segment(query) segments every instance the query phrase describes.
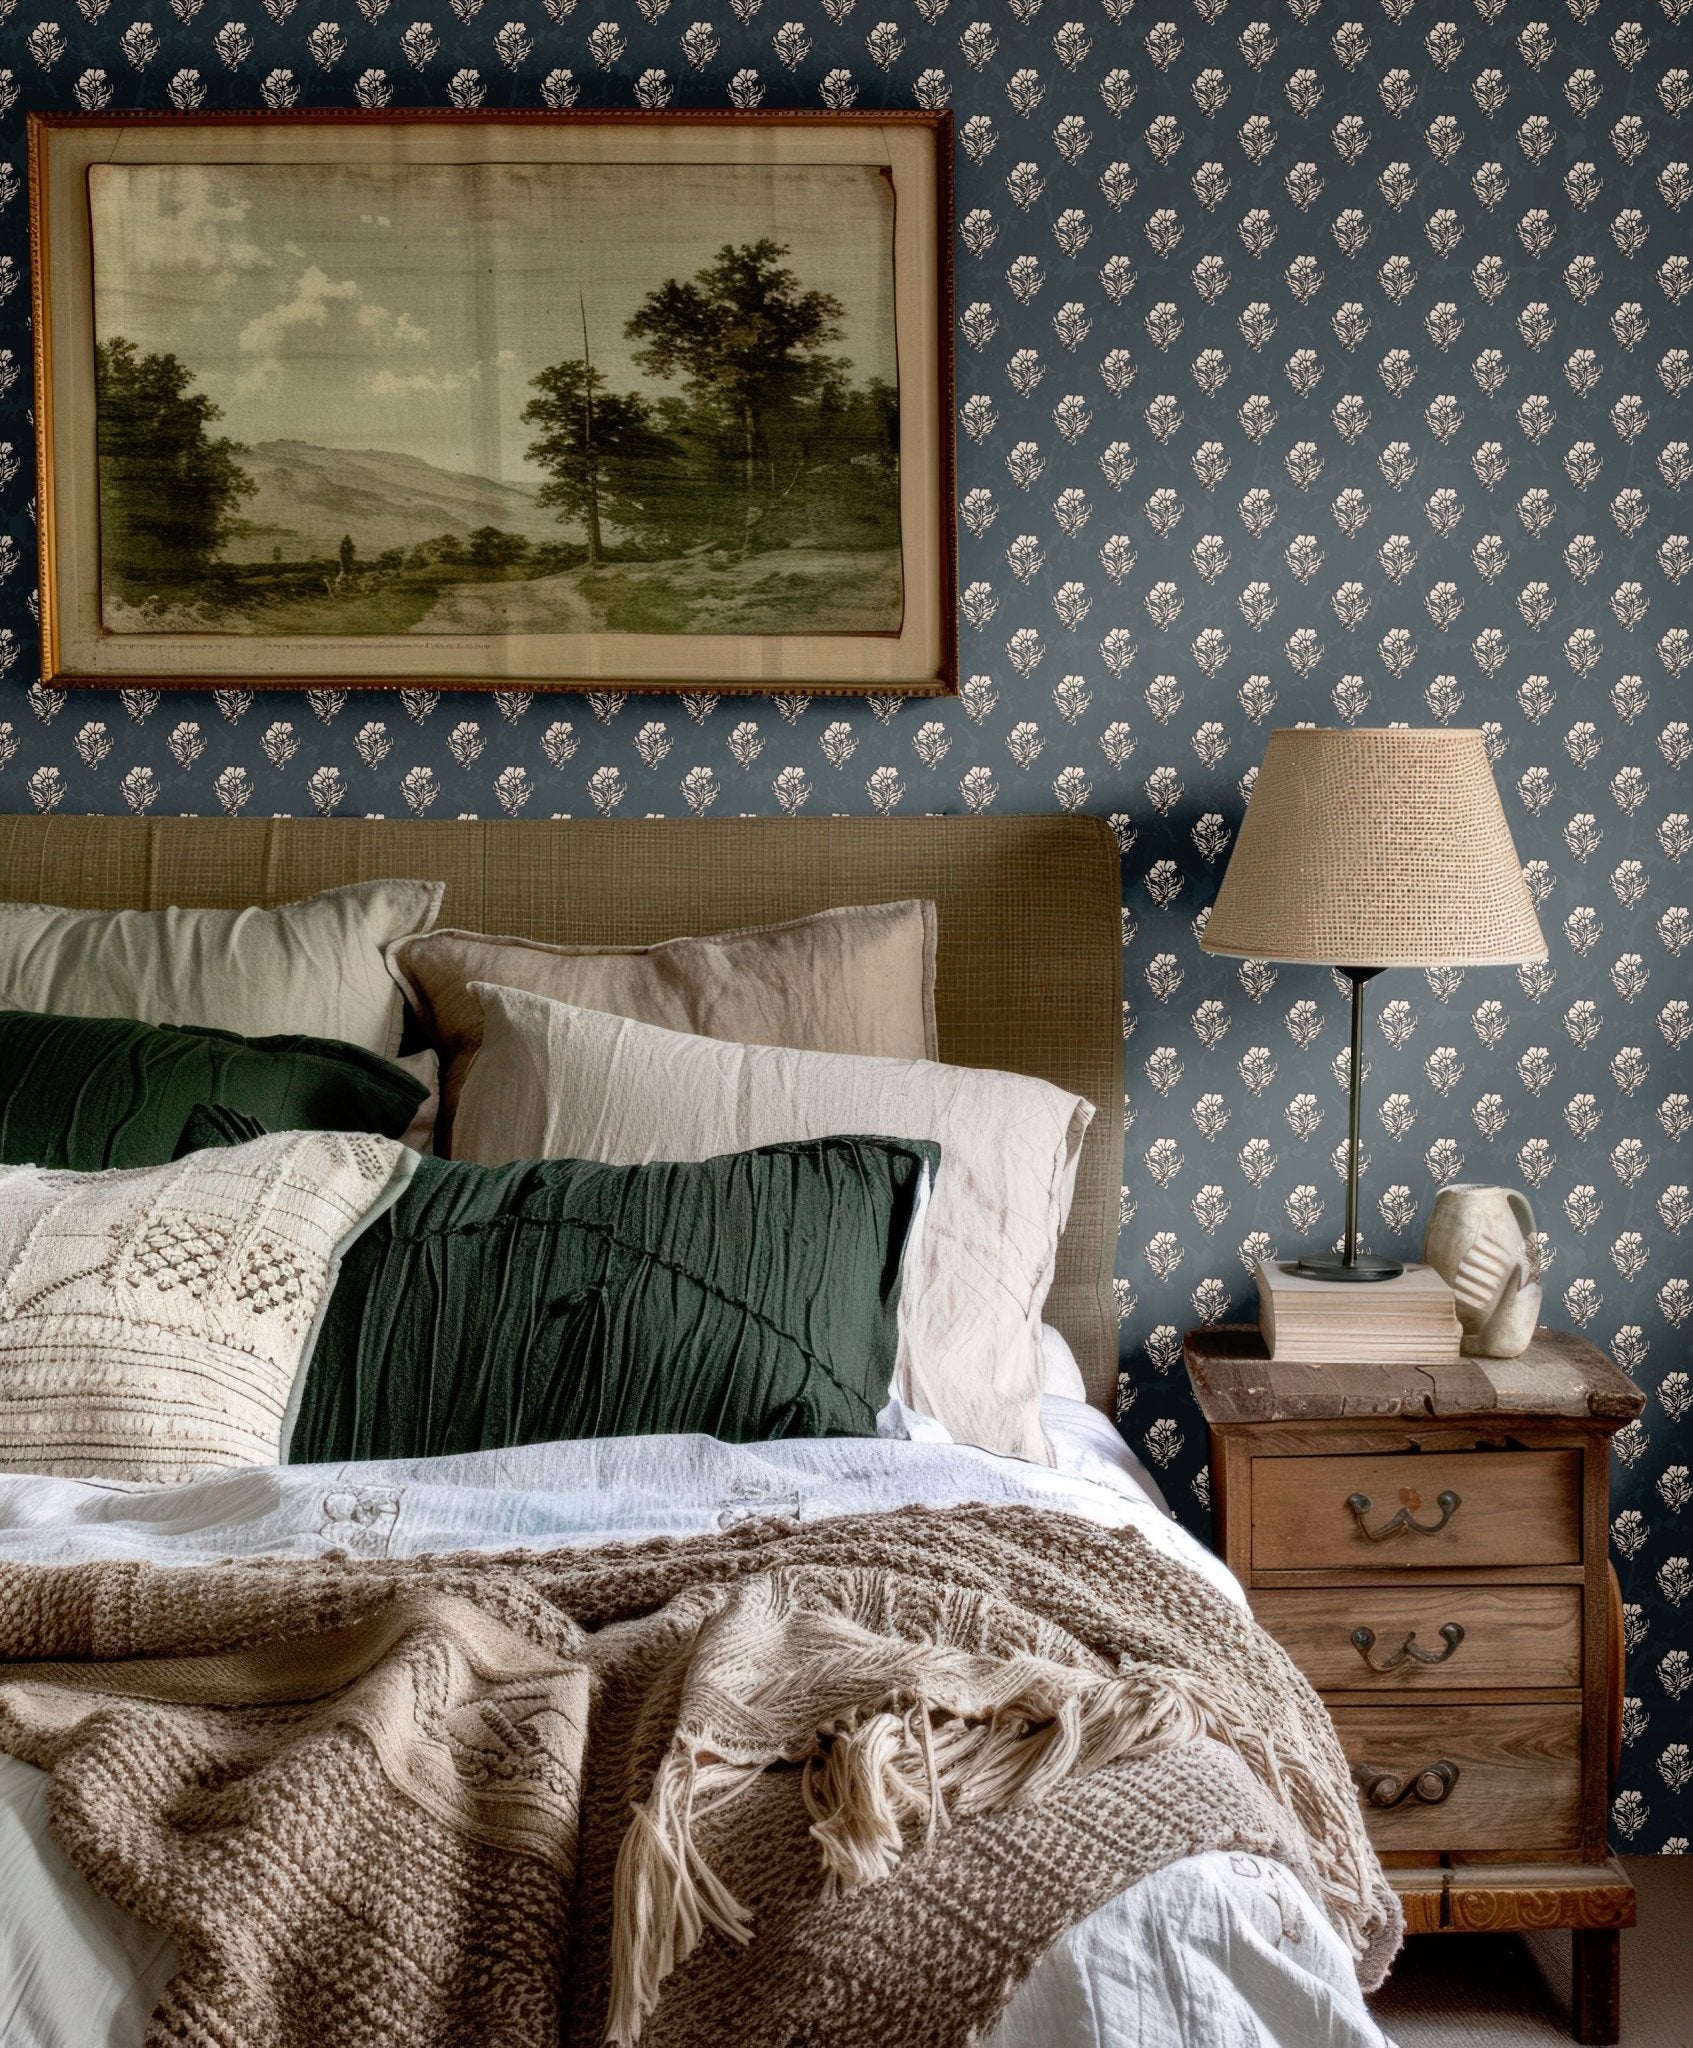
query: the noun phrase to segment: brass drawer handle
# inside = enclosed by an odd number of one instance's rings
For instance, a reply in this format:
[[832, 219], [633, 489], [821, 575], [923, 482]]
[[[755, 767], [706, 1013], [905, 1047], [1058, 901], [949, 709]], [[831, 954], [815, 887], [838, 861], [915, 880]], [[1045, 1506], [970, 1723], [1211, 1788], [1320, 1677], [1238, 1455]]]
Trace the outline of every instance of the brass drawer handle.
[[1370, 1528], [1365, 1519], [1372, 1506], [1370, 1497], [1360, 1492], [1350, 1495], [1346, 1503], [1354, 1515], [1359, 1532], [1368, 1540], [1375, 1542], [1386, 1540], [1402, 1530], [1432, 1535], [1445, 1528], [1461, 1504], [1461, 1495], [1449, 1489], [1437, 1494], [1436, 1505], [1442, 1510], [1437, 1521], [1418, 1522], [1408, 1508], [1402, 1508], [1389, 1520], [1377, 1528]]
[[1417, 1646], [1414, 1630], [1408, 1632], [1398, 1650], [1379, 1660], [1371, 1655], [1377, 1640], [1373, 1631], [1362, 1625], [1351, 1632], [1350, 1640], [1371, 1672], [1383, 1675], [1398, 1669], [1409, 1660], [1424, 1666], [1441, 1665], [1451, 1657], [1465, 1638], [1464, 1626], [1451, 1621], [1441, 1626], [1439, 1634], [1447, 1646], [1438, 1653]]
[[1460, 1775], [1459, 1766], [1442, 1758], [1408, 1776], [1397, 1772], [1378, 1770], [1366, 1764], [1355, 1765], [1353, 1775], [1369, 1804], [1378, 1810], [1392, 1810], [1411, 1798], [1424, 1805], [1439, 1805], [1447, 1799]]

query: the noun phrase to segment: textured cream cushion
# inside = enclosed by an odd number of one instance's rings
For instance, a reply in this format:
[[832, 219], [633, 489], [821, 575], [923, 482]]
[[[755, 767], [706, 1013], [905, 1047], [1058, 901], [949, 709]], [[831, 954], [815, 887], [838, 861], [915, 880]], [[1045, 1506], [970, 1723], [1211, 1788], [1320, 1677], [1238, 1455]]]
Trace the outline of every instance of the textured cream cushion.
[[908, 1269], [900, 1311], [899, 1393], [908, 1404], [938, 1419], [956, 1439], [1050, 1464], [1038, 1408], [1046, 1374], [1038, 1330], [1092, 1105], [1039, 1079], [923, 1061], [872, 1058], [734, 1043], [677, 1033], [504, 988], [477, 984], [485, 1012], [483, 1047], [460, 1097], [454, 1156], [494, 1164], [534, 1157], [573, 1157], [617, 1164], [700, 1159], [783, 1141], [842, 1134], [931, 1139], [941, 1146], [940, 1171], [924, 1217], [916, 1271]]
[[0, 903], [0, 1007], [64, 1016], [128, 1017], [155, 1024], [206, 1026], [252, 1036], [296, 1033], [346, 1041], [388, 1058], [399, 1050], [404, 1007], [383, 962], [383, 948], [403, 935], [426, 930], [437, 914], [444, 886], [437, 881], [383, 880], [344, 886], [275, 909], [76, 910], [36, 904]]
[[277, 1463], [285, 1409], [333, 1277], [335, 1252], [388, 1188], [405, 1153], [397, 1141], [358, 1134], [297, 1132], [192, 1154], [166, 1167], [88, 1174], [0, 1167], [0, 1469], [163, 1483], [184, 1482], [212, 1468]]
[[397, 941], [387, 949], [388, 964], [445, 1060], [442, 1129], [449, 1132], [460, 1091], [481, 1042], [481, 1007], [470, 993], [471, 983], [492, 983], [683, 1032], [732, 1041], [905, 1058], [933, 1058], [937, 1049], [934, 997], [935, 905], [914, 900], [837, 908], [783, 923], [636, 947], [568, 946], [447, 929]]

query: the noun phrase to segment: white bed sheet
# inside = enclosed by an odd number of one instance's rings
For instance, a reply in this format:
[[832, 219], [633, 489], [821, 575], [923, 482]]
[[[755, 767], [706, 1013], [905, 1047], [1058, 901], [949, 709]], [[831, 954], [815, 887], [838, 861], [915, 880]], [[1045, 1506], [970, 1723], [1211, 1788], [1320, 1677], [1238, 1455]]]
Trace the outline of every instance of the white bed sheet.
[[[239, 1471], [171, 1490], [32, 1477], [0, 1476], [0, 1557], [43, 1562], [138, 1556], [184, 1564], [244, 1554], [315, 1555], [333, 1547], [366, 1557], [459, 1549], [535, 1548], [697, 1533], [769, 1512], [810, 1520], [921, 1501], [938, 1507], [972, 1500], [1049, 1506], [1110, 1527], [1132, 1526], [1238, 1599], [1240, 1590], [1223, 1566], [1170, 1519], [1155, 1486], [1106, 1418], [1079, 1402], [1047, 1396], [1042, 1417], [1059, 1463], [1050, 1470], [952, 1443], [843, 1439], [737, 1447], [698, 1437], [599, 1440], [433, 1460]], [[1386, 2048], [1363, 2005], [1346, 1951], [1289, 1871], [1258, 1856], [1206, 1855], [1151, 1875], [1067, 1933], [1019, 1990], [986, 2048]], [[173, 1944], [99, 1897], [64, 1858], [46, 1829], [46, 1775], [0, 1756], [0, 2048], [134, 2048], [175, 1961]]]

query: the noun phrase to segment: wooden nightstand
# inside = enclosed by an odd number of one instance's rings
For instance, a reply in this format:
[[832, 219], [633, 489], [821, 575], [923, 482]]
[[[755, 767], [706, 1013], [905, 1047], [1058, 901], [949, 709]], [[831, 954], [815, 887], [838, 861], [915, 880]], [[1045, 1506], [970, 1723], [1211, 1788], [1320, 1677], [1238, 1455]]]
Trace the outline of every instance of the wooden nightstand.
[[1311, 1367], [1270, 1362], [1256, 1328], [1223, 1326], [1189, 1334], [1185, 1362], [1209, 1430], [1218, 1549], [1247, 1590], [1257, 1618], [1288, 1650], [1327, 1703], [1361, 1789], [1372, 1837], [1402, 1899], [1411, 1933], [1570, 1927], [1574, 1932], [1574, 2034], [1583, 2043], [1615, 2043], [1620, 2017], [1620, 1928], [1634, 1924], [1634, 1891], [1606, 1844], [1610, 1785], [1621, 1728], [1621, 1603], [1607, 1561], [1608, 1439], [1643, 1408], [1643, 1394], [1600, 1352], [1577, 1336], [1541, 1330], [1522, 1358], [1418, 1367]]

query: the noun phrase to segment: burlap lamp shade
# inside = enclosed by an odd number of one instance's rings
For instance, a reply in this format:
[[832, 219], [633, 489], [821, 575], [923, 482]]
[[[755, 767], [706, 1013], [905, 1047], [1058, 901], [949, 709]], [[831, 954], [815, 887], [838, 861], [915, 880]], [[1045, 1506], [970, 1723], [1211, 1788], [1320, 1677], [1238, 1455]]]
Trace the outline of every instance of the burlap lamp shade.
[[1479, 731], [1419, 728], [1328, 729], [1300, 727], [1274, 730], [1201, 945], [1210, 952], [1351, 968], [1514, 964], [1548, 957]]
[[1346, 1220], [1341, 1255], [1303, 1257], [1296, 1268], [1309, 1277], [1341, 1281], [1388, 1280], [1404, 1270], [1397, 1260], [1360, 1254], [1357, 1241], [1360, 1082], [1364, 1063], [1362, 985], [1384, 968], [1516, 964], [1548, 957], [1479, 731], [1411, 728], [1335, 729], [1300, 727], [1274, 730], [1201, 944], [1207, 952], [1332, 967], [1348, 975], [1352, 1001]]

